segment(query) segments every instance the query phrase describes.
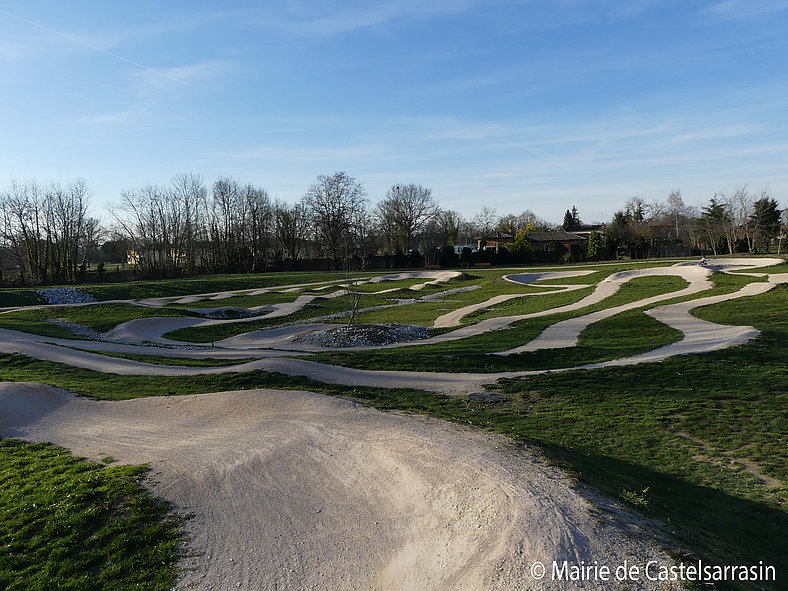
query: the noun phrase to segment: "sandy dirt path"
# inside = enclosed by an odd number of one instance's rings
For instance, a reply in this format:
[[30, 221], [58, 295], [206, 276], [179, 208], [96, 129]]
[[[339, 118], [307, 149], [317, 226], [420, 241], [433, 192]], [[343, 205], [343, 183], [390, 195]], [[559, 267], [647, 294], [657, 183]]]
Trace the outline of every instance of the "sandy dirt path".
[[[186, 524], [191, 545], [176, 589], [290, 589], [456, 591], [546, 589], [578, 589], [576, 582], [537, 584], [528, 572], [533, 561], [598, 561], [613, 565], [654, 560], [667, 565], [673, 562], [650, 542], [631, 515], [599, 510], [571, 486], [567, 477], [525, 449], [515, 447], [502, 438], [426, 418], [384, 413], [349, 402], [306, 392], [260, 390], [113, 402], [90, 401], [41, 385], [0, 383], [0, 434], [36, 441], [51, 441], [95, 460], [109, 455], [124, 463], [150, 463], [154, 492], [173, 502], [179, 512], [195, 514]], [[586, 582], [583, 589], [617, 588]], [[609, 502], [597, 496], [596, 502], [609, 507]]]
[[661, 267], [617, 273], [605, 279], [600, 285], [608, 284], [615, 292], [624, 284], [636, 278], [659, 276], [678, 276], [689, 282], [686, 288], [672, 292], [605, 309], [592, 313], [553, 324], [547, 328], [536, 338], [521, 346], [505, 351], [494, 353], [498, 355], [507, 355], [543, 349], [570, 347], [576, 346], [581, 332], [591, 324], [625, 311], [634, 309], [662, 301], [696, 294], [709, 289], [715, 285], [708, 279], [712, 271], [698, 266], [680, 266], [676, 267]]
[[549, 288], [549, 291], [531, 293], [513, 294], [505, 294], [492, 297], [485, 301], [469, 305], [447, 313], [436, 318], [433, 324], [434, 328], [445, 328], [449, 327], [460, 326], [462, 318], [475, 311], [489, 308], [497, 304], [505, 302], [516, 298], [542, 296], [583, 289], [591, 286], [587, 285], [556, 285], [540, 284], [535, 287]]
[[583, 366], [584, 370], [602, 367], [620, 366], [659, 361], [675, 355], [694, 353], [704, 353], [744, 344], [758, 336], [761, 332], [751, 326], [722, 325], [697, 318], [690, 314], [691, 309], [764, 293], [778, 285], [788, 283], [788, 274], [771, 274], [768, 282], [759, 282], [748, 284], [732, 294], [708, 297], [659, 307], [646, 311], [648, 315], [682, 332], [682, 339], [678, 342], [637, 355], [601, 363]]

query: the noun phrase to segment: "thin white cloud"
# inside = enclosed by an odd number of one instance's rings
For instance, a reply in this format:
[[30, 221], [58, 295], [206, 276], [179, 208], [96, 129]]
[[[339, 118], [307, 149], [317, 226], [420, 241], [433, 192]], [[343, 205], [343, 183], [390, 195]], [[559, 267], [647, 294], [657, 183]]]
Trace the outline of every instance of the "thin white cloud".
[[203, 62], [192, 64], [170, 67], [162, 67], [153, 72], [139, 71], [132, 74], [137, 91], [146, 90], [152, 88], [158, 89], [167, 85], [167, 80], [176, 79], [188, 86], [213, 80], [223, 77], [236, 68], [234, 62], [223, 60], [208, 60]]
[[40, 23], [15, 15], [9, 15], [22, 22], [41, 30], [92, 50], [106, 55], [120, 61], [124, 62], [137, 68], [169, 79], [180, 84], [188, 86], [187, 82], [158, 69], [153, 68], [108, 50], [94, 45], [83, 39], [70, 34], [52, 28]]
[[26, 53], [26, 49], [24, 45], [17, 43], [10, 42], [4, 41], [6, 42], [0, 42], [0, 61], [7, 63], [17, 62], [24, 58]]
[[720, 20], [738, 20], [747, 19], [758, 16], [780, 12], [788, 9], [788, 0], [724, 0], [708, 7], [705, 11]]
[[474, 0], [435, 0], [427, 2], [420, 0], [391, 0], [372, 4], [365, 2], [332, 2], [319, 4], [315, 2], [288, 2], [284, 10], [265, 9], [264, 20], [294, 34], [328, 36], [349, 33], [354, 31], [379, 27], [399, 22], [412, 21], [423, 21], [464, 12], [474, 4]]
[[110, 113], [105, 113], [100, 115], [86, 116], [81, 119], [82, 123], [90, 125], [90, 124], [99, 125], [119, 125], [140, 120], [141, 115], [140, 111], [132, 110]]
[[[237, 67], [234, 63], [220, 60], [210, 60], [205, 62], [160, 69], [167, 76], [163, 77], [155, 73], [144, 71], [134, 71], [129, 75], [130, 84], [121, 94], [124, 100], [122, 106], [116, 110], [87, 114], [80, 119], [83, 124], [110, 128], [119, 133], [129, 133], [175, 125], [180, 121], [180, 113], [171, 109], [168, 105], [185, 93], [200, 92], [202, 87], [227, 75]], [[188, 83], [188, 87], [172, 84], [168, 77], [174, 77]]]

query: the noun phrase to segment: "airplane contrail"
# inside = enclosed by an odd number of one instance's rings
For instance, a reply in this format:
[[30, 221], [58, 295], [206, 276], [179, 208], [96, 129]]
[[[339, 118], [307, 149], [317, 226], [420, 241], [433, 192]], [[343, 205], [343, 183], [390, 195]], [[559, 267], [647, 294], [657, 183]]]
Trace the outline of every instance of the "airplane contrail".
[[40, 29], [64, 38], [70, 41], [104, 54], [137, 67], [164, 77], [186, 86], [190, 86], [189, 83], [176, 77], [159, 70], [144, 65], [117, 54], [93, 45], [74, 37], [41, 24], [10, 13], [5, 14]]

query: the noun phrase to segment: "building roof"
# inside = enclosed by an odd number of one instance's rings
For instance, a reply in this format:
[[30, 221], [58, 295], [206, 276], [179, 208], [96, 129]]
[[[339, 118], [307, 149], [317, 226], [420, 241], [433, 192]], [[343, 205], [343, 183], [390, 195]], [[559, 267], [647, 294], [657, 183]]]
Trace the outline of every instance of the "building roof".
[[527, 237], [528, 242], [562, 242], [582, 240], [586, 240], [585, 237], [574, 234], [561, 230], [557, 230], [553, 231], [546, 231], [532, 232]]
[[607, 230], [607, 225], [603, 223], [601, 224], [585, 224], [578, 227], [572, 230], [573, 233], [582, 234], [588, 234], [593, 231], [596, 231], [601, 233]]
[[511, 233], [500, 231], [495, 231], [495, 232], [482, 236], [475, 237], [474, 240], [478, 241], [482, 240], [489, 241], [498, 241], [503, 240], [514, 239], [515, 236]]

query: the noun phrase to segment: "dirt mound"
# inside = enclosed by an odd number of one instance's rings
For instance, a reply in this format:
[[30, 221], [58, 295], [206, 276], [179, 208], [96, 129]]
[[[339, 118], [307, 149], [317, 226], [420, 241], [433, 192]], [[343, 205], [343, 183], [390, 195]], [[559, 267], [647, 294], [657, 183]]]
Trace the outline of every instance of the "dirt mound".
[[454, 282], [474, 280], [482, 279], [482, 276], [478, 276], [465, 272], [461, 272], [460, 274], [446, 281], [447, 282]]
[[[511, 591], [527, 589], [578, 590], [576, 581], [550, 581], [544, 586], [530, 575], [530, 564], [556, 561], [617, 564], [655, 560], [663, 566], [673, 564], [620, 509], [600, 512], [580, 494], [567, 477], [530, 452], [499, 437], [428, 418], [385, 413], [347, 401], [299, 391], [252, 390], [177, 397], [156, 397], [117, 402], [95, 402], [42, 385], [0, 383], [0, 434], [53, 442], [94, 460], [110, 455], [122, 463], [150, 463], [154, 493], [172, 502], [178, 513], [194, 515], [185, 523], [189, 544], [176, 589], [325, 589], [336, 590]], [[588, 581], [581, 586], [586, 591], [608, 590], [611, 585]], [[632, 584], [628, 589], [666, 589], [673, 584]]]

